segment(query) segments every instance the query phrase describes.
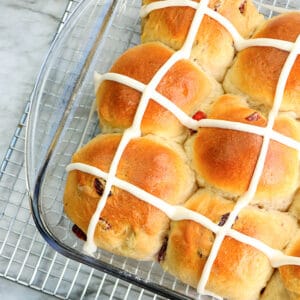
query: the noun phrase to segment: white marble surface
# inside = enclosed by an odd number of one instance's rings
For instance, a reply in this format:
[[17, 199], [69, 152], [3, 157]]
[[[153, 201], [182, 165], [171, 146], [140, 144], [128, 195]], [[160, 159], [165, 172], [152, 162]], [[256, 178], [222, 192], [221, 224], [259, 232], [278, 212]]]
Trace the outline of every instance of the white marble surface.
[[40, 66], [48, 49], [61, 17], [69, 0], [0, 0], [0, 61], [1, 65], [0, 72], [0, 159], [1, 163], [5, 153], [31, 91]]
[[[69, 0], [0, 0], [0, 61], [1, 65], [0, 72], [0, 163], [2, 161], [23, 111], [28, 100], [41, 64], [46, 54], [67, 4]], [[2, 278], [0, 278], [0, 299], [52, 299], [52, 297], [22, 286]]]

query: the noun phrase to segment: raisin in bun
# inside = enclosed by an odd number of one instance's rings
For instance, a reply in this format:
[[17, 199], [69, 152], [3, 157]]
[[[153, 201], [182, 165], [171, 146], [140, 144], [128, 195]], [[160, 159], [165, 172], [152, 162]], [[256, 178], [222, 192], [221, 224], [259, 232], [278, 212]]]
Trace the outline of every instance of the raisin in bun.
[[[202, 109], [210, 104], [212, 99], [223, 92], [220, 85], [212, 78], [210, 78], [205, 74], [194, 64], [187, 60], [181, 60], [172, 67], [163, 78], [157, 87], [157, 91], [174, 103], [186, 113], [191, 115], [200, 108]], [[102, 132], [121, 131], [131, 126], [141, 96], [140, 92], [123, 84], [108, 80], [101, 83], [97, 92], [97, 106]], [[128, 50], [115, 62], [110, 71], [116, 73], [128, 76], [147, 85], [161, 66], [170, 58], [174, 51], [167, 47], [159, 43], [150, 43], [137, 46]], [[167, 137], [175, 137], [185, 134], [187, 130], [177, 119], [172, 113], [154, 101], [150, 101], [142, 121], [141, 129], [144, 134], [154, 134]]]
[[[140, 200], [129, 193], [116, 187], [113, 187], [105, 207], [102, 213], [96, 228], [94, 239], [97, 246], [117, 254], [142, 260], [149, 260], [158, 252], [169, 226], [169, 220], [163, 212]], [[194, 177], [193, 173], [186, 164], [186, 158], [182, 149], [179, 145], [167, 142], [154, 136], [146, 136], [131, 140], [122, 157], [117, 172], [117, 177], [130, 183], [172, 204], [176, 204], [184, 202], [194, 189]], [[74, 169], [68, 175], [64, 197], [64, 208], [67, 215], [82, 231], [86, 233], [91, 217], [95, 210], [105, 184], [103, 180], [89, 174]], [[73, 155], [72, 163], [81, 162], [98, 168], [107, 173], [121, 138], [121, 134], [107, 134], [96, 137]]]
[[[287, 265], [279, 268], [279, 270], [273, 275], [264, 292], [262, 296], [262, 300], [272, 300], [276, 299], [285, 300], [300, 300], [300, 266]], [[300, 230], [293, 238], [287, 247], [285, 251], [286, 255], [296, 256], [300, 257]]]
[[[257, 106], [263, 107], [268, 111], [272, 106], [278, 80], [284, 64], [289, 54], [289, 52], [272, 47], [250, 47], [238, 53], [237, 57], [233, 65], [226, 75], [224, 82], [224, 87], [227, 92], [246, 95], [253, 104]], [[293, 12], [280, 15], [268, 20], [266, 24], [252, 37], [254, 38], [270, 38], [294, 42], [300, 33], [300, 12]], [[300, 57], [298, 56], [289, 76], [280, 110], [283, 111], [294, 111], [299, 117], [300, 113], [300, 79], [299, 75], [300, 71]]]
[[[222, 81], [225, 71], [231, 64], [235, 53], [232, 36], [219, 22], [205, 15], [197, 34], [193, 47], [191, 55], [191, 60], [195, 61], [207, 72], [213, 75], [218, 81]], [[175, 6], [152, 11], [143, 19], [142, 34], [141, 38], [142, 42], [159, 41], [167, 45], [176, 50], [181, 48], [186, 38], [195, 13], [195, 8]], [[228, 0], [222, 1], [216, 0], [210, 2], [209, 7], [216, 11], [232, 22], [243, 37], [249, 37], [257, 27], [264, 20], [250, 0]], [[153, 0], [144, 0], [143, 3], [148, 4], [154, 2]]]
[[[272, 273], [272, 268], [268, 258], [257, 249], [226, 236], [221, 246], [211, 271], [206, 289], [227, 299], [237, 300], [258, 299], [260, 292], [265, 286]], [[165, 253], [161, 258], [161, 263], [164, 269], [189, 285], [196, 287], [200, 279], [203, 269], [211, 250], [215, 236], [211, 231], [193, 221], [186, 220], [182, 221], [172, 221]], [[259, 240], [272, 248], [282, 250], [289, 242], [297, 230], [297, 221], [286, 213], [275, 211], [269, 211], [249, 206], [242, 210], [235, 222], [233, 229]], [[225, 223], [227, 214], [232, 211], [235, 203], [223, 198], [213, 191], [206, 189], [200, 189], [183, 205], [187, 208], [200, 213], [221, 226]]]
[[[258, 135], [245, 132], [218, 128], [199, 128], [198, 132], [189, 139], [185, 145], [186, 150], [191, 160], [191, 164], [197, 175], [197, 179], [200, 186], [206, 186], [216, 189], [224, 196], [234, 199], [242, 195], [247, 191], [260, 151], [263, 138]], [[298, 151], [271, 139], [268, 151], [265, 164], [255, 198], [250, 202], [268, 208], [283, 210], [287, 209], [291, 202], [294, 193], [299, 185], [299, 156]], [[232, 121], [244, 123], [262, 127], [266, 127], [267, 121], [263, 114], [253, 109], [249, 108], [245, 101], [239, 96], [227, 94], [222, 96], [216, 101], [212, 107], [208, 118]], [[299, 123], [287, 114], [283, 114], [276, 118], [274, 129], [278, 132], [295, 139], [299, 140], [300, 136]]]

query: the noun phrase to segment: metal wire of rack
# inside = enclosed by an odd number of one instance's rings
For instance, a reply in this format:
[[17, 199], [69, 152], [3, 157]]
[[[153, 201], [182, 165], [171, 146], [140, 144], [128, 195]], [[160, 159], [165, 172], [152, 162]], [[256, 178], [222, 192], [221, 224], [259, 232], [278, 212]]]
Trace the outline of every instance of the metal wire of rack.
[[[0, 169], [0, 276], [44, 293], [63, 299], [160, 299], [162, 298], [138, 287], [87, 266], [71, 260], [54, 251], [44, 240], [37, 230], [31, 215], [25, 181], [24, 161], [25, 127], [29, 112], [30, 102], [28, 102], [18, 124]], [[81, 0], [70, 0], [59, 25], [56, 35], [59, 33], [68, 17]]]

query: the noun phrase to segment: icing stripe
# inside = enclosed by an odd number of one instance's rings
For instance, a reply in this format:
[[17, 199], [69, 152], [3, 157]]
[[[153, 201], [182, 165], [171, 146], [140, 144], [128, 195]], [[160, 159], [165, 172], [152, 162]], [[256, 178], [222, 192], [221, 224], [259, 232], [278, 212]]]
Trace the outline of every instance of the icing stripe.
[[[228, 129], [250, 133], [262, 136], [266, 133], [265, 132], [266, 128], [240, 122], [223, 120], [215, 119], [204, 119], [197, 121], [189, 116], [170, 100], [156, 91], [154, 91], [150, 98], [169, 111], [178, 119], [181, 124], [190, 129], [196, 130], [200, 127], [205, 128], [215, 128]], [[122, 74], [114, 73], [109, 72], [102, 75], [97, 73], [95, 76], [95, 83], [98, 87], [104, 80], [114, 81], [123, 84], [136, 90], [142, 92], [146, 89], [146, 85], [132, 78]], [[300, 152], [300, 142], [295, 140], [276, 131], [272, 130], [271, 134], [271, 138], [276, 141]]]
[[[194, 221], [215, 233], [218, 233], [222, 227], [217, 225], [208, 218], [194, 211], [178, 205], [172, 205], [136, 186], [128, 182], [115, 177], [113, 185], [130, 193], [134, 196], [151, 205], [161, 210], [173, 221], [188, 220]], [[270, 260], [272, 266], [277, 267], [289, 264], [300, 266], [300, 257], [288, 256], [278, 250], [273, 249], [257, 239], [250, 237], [240, 232], [230, 228], [228, 232], [228, 235], [236, 240], [249, 245], [257, 249], [266, 255]], [[67, 173], [76, 170], [107, 180], [109, 174], [93, 166], [82, 163], [71, 163], [66, 167]]]
[[186, 45], [185, 49], [175, 52], [157, 72], [146, 87], [143, 92], [131, 127], [125, 130], [110, 167], [106, 183], [103, 194], [90, 221], [87, 232], [87, 239], [84, 245], [84, 251], [91, 253], [95, 252], [97, 248], [94, 239], [94, 235], [97, 223], [106, 204], [108, 196], [113, 185], [118, 165], [124, 151], [130, 140], [133, 138], [141, 136], [141, 129], [140, 129], [143, 116], [148, 105], [152, 93], [156, 88], [161, 80], [172, 66], [186, 55], [186, 52], [190, 50], [189, 48], [195, 38], [196, 30], [194, 34], [192, 28], [200, 25], [204, 12], [202, 8], [208, 4], [209, 0], [202, 0], [196, 12], [197, 19], [193, 20], [190, 32], [186, 40], [185, 45]]
[[204, 290], [209, 278], [213, 264], [216, 258], [222, 243], [229, 229], [234, 223], [236, 218], [242, 209], [248, 205], [255, 194], [263, 171], [271, 138], [271, 132], [275, 122], [275, 119], [279, 111], [288, 78], [297, 56], [300, 46], [300, 35], [299, 35], [294, 45], [294, 47], [287, 58], [279, 78], [276, 90], [273, 106], [270, 112], [266, 131], [264, 137], [263, 142], [256, 166], [253, 173], [248, 190], [238, 201], [233, 210], [230, 214], [226, 222], [219, 233], [218, 232], [209, 255], [204, 267], [197, 289], [200, 293]]
[[222, 26], [226, 28], [231, 35], [233, 39], [235, 47], [237, 51], [240, 51], [246, 48], [254, 46], [261, 47], [267, 46], [276, 48], [281, 50], [290, 51], [291, 51], [292, 48], [294, 43], [292, 42], [277, 39], [267, 38], [260, 38], [244, 39], [237, 30], [231, 22], [223, 16], [221, 15], [217, 12], [213, 10], [208, 8], [206, 12], [206, 14], [214, 19], [219, 22]]
[[[261, 47], [266, 46], [273, 47], [277, 48], [281, 50], [290, 51], [293, 46], [292, 42], [276, 39], [266, 38], [262, 38], [250, 39], [248, 40], [243, 38], [237, 30], [229, 20], [212, 9], [208, 7], [204, 7], [204, 13], [220, 23], [224, 27], [229, 31], [234, 41], [235, 47], [237, 51], [253, 46], [259, 46]], [[172, 7], [176, 6], [181, 7], [187, 6], [196, 9], [198, 3], [190, 0], [181, 0], [177, 1], [171, 0], [166, 0], [164, 1], [157, 1], [147, 5], [143, 6], [141, 10], [141, 16], [146, 17], [150, 13], [155, 10], [163, 8]]]

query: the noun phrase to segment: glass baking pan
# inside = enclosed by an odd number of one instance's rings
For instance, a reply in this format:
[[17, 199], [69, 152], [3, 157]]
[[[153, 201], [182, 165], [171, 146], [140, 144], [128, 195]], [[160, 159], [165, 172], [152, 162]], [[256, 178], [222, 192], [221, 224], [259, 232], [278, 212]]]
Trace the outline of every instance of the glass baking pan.
[[[87, 0], [80, 3], [52, 45], [41, 70], [33, 91], [31, 101], [31, 110], [28, 120], [25, 155], [27, 184], [31, 199], [32, 214], [36, 224], [43, 237], [55, 250], [68, 257], [152, 291], [164, 297], [175, 299], [196, 299], [201, 298], [195, 290], [178, 281], [170, 275], [164, 272], [158, 264], [150, 262], [142, 262], [116, 256], [99, 249], [94, 258], [83, 253], [83, 242], [72, 233], [72, 224], [64, 214], [62, 201], [66, 177], [66, 168], [82, 139], [84, 143], [99, 133], [97, 114], [93, 114], [88, 122], [92, 104], [95, 97], [93, 80], [94, 72], [106, 73], [114, 61], [127, 49], [140, 43], [140, 20], [139, 13], [142, 1], [134, 0]], [[271, 17], [274, 13], [272, 6], [295, 9], [300, 7], [299, 1], [288, 1], [254, 1], [266, 17]]]

